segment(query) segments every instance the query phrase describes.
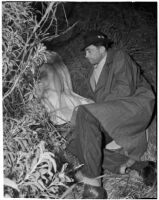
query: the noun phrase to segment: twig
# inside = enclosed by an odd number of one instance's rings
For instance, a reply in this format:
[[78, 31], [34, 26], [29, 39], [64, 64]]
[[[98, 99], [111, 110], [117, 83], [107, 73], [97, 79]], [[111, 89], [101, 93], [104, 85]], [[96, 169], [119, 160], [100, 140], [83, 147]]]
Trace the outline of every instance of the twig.
[[[44, 39], [49, 41], [57, 38], [63, 35], [64, 35], [74, 27], [80, 22], [78, 21], [76, 22], [71, 26], [61, 33], [53, 36], [50, 36], [47, 38]], [[43, 38], [42, 41], [44, 40]]]
[[[20, 67], [24, 61], [24, 59], [26, 55], [27, 51], [27, 47], [29, 46], [29, 43], [32, 37], [37, 30], [40, 26], [41, 24], [45, 19], [48, 14], [52, 8], [52, 6], [53, 6], [55, 2], [51, 2], [48, 7], [44, 15], [41, 20], [34, 28], [32, 33], [29, 38], [28, 38], [24, 47], [22, 51], [23, 53], [22, 60], [20, 64]], [[22, 70], [17, 78], [14, 83], [10, 90], [4, 95], [3, 100], [4, 102], [4, 99], [10, 95], [12, 93], [20, 79], [21, 76], [25, 71], [28, 65], [26, 64], [25, 68]]]
[[27, 67], [27, 64], [26, 66], [20, 73], [18, 77], [15, 81], [12, 87], [4, 96], [2, 100], [3, 102], [4, 100], [4, 99], [10, 95], [12, 93], [16, 86], [22, 74], [23, 74]]
[[72, 186], [65, 191], [59, 199], [64, 199], [73, 189], [76, 185], [77, 184], [73, 184]]
[[54, 9], [53, 11], [53, 15], [51, 21], [49, 25], [44, 32], [45, 34], [47, 32], [52, 24], [53, 21], [56, 20], [56, 15], [55, 17], [56, 13], [58, 4], [57, 4]]
[[62, 2], [62, 6], [64, 13], [67, 25], [67, 28], [69, 26], [68, 19], [67, 21], [67, 16], [65, 10], [63, 3]]

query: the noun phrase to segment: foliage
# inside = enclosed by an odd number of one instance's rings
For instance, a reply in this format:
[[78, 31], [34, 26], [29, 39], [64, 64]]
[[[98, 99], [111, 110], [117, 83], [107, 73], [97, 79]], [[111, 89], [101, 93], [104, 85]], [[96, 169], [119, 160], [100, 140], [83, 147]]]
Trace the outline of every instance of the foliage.
[[[12, 197], [18, 197], [57, 198], [70, 186], [66, 184], [72, 182], [72, 179], [67, 176], [66, 172], [68, 169], [68, 163], [63, 161], [62, 163], [58, 163], [58, 153], [61, 148], [61, 150], [65, 149], [66, 141], [60, 134], [51, 122], [50, 123], [46, 112], [45, 111], [38, 102], [37, 100], [31, 100], [31, 103], [27, 105], [25, 109], [26, 113], [21, 119], [9, 118], [4, 116], [4, 172], [5, 178], [4, 182], [5, 186], [5, 193]], [[18, 191], [17, 195], [14, 190]]]
[[41, 29], [39, 28], [42, 23], [49, 13], [53, 6], [55, 2], [49, 3], [45, 13], [40, 22], [37, 22], [35, 15], [33, 13], [30, 2], [3, 2], [2, 7], [3, 12], [2, 21], [3, 25], [2, 34], [3, 41], [2, 45], [3, 53], [3, 96], [4, 94], [3, 101], [7, 97], [13, 92], [15, 88], [18, 88], [18, 91], [23, 94], [23, 91], [21, 91], [23, 80], [22, 81], [23, 76], [29, 74], [33, 75], [35, 67], [41, 64], [46, 60], [46, 49], [41, 42], [41, 37], [44, 40], [47, 34], [45, 33], [41, 33]]
[[[44, 141], [42, 141], [38, 144], [33, 146], [29, 150], [29, 144], [28, 140], [29, 139], [28, 135], [24, 141], [21, 137], [14, 137], [14, 142], [10, 142], [9, 148], [4, 151], [5, 158], [6, 156], [5, 163], [5, 174], [8, 178], [4, 182], [5, 186], [9, 186], [15, 189], [19, 192], [19, 197], [38, 197], [57, 198], [59, 195], [59, 187], [61, 186], [65, 188], [69, 188], [66, 184], [67, 182], [71, 182], [71, 179], [65, 175], [65, 170], [67, 167], [67, 162], [62, 166], [61, 170], [57, 169], [57, 166], [55, 158], [55, 154], [51, 152], [46, 149]], [[19, 147], [19, 149], [17, 152], [15, 149], [11, 150], [13, 143]], [[35, 138], [35, 132], [34, 135]]]
[[[58, 129], [50, 121], [46, 112], [40, 103], [36, 98], [34, 91], [34, 87], [37, 81], [37, 70], [40, 65], [47, 60], [48, 54], [46, 47], [42, 44], [46, 40], [53, 39], [60, 44], [58, 25], [58, 21], [56, 15], [57, 8], [60, 2], [46, 2], [40, 20], [38, 21], [31, 2], [3, 2], [2, 7], [2, 42], [3, 64], [2, 68], [3, 88], [3, 132], [4, 154], [4, 189], [5, 197], [44, 198], [63, 198], [68, 197], [68, 195], [74, 187], [74, 185], [70, 187], [72, 180], [66, 173], [71, 169], [67, 162], [59, 155], [60, 150], [64, 154], [66, 143], [64, 136], [69, 130], [69, 124]], [[149, 14], [143, 11], [137, 12], [132, 9], [125, 9], [112, 4], [105, 4], [106, 6], [101, 9], [100, 3], [94, 5], [93, 12], [90, 12], [89, 5], [79, 3], [75, 8], [74, 12], [80, 20], [78, 33], [92, 29], [97, 28], [105, 32], [109, 37], [115, 41], [115, 45], [124, 46], [125, 50], [129, 52], [141, 67], [153, 86], [155, 87], [156, 68], [155, 57], [155, 41], [156, 33], [154, 20]], [[72, 38], [70, 43], [66, 45], [65, 40], [65, 35], [70, 42], [69, 34], [73, 34], [76, 31], [69, 31], [65, 30], [63, 35], [61, 41], [65, 46], [58, 50], [60, 54], [63, 58], [71, 73], [75, 91], [80, 94], [86, 96], [83, 92], [87, 91], [86, 80], [89, 69], [89, 65], [83, 58], [83, 54], [79, 51], [82, 46], [82, 41], [81, 36]], [[108, 180], [106, 188], [109, 194], [109, 197], [116, 198], [122, 197], [126, 198], [141, 197], [151, 197], [156, 195], [156, 188], [146, 188], [137, 180], [131, 179], [128, 183], [128, 190], [123, 189], [127, 183], [127, 177], [121, 177], [117, 182], [118, 176], [107, 173]], [[148, 153], [145, 157], [152, 157], [152, 153]], [[151, 152], [153, 144], [148, 146]], [[51, 34], [47, 33], [51, 26]], [[136, 194], [137, 184], [139, 186]], [[156, 145], [153, 151], [156, 152]], [[117, 192], [121, 193], [115, 196]]]
[[[59, 156], [58, 152], [65, 149], [65, 139], [57, 130], [52, 122], [50, 122], [48, 115], [36, 97], [34, 90], [37, 81], [38, 67], [45, 62], [46, 62], [49, 54], [42, 42], [49, 37], [48, 30], [50, 26], [55, 26], [55, 32], [51, 34], [56, 36], [58, 27], [57, 25], [56, 12], [59, 2], [47, 2], [45, 10], [41, 17], [40, 21], [37, 21], [36, 14], [32, 7], [32, 2], [3, 2], [2, 7], [3, 14], [2, 15], [2, 34], [3, 66], [2, 70], [3, 82], [3, 120], [4, 168], [4, 192], [6, 197], [51, 198], [58, 198], [70, 187], [68, 186], [72, 180], [65, 173], [69, 167], [66, 161], [59, 163]], [[52, 21], [46, 26], [47, 17], [52, 16]], [[64, 129], [68, 131], [69, 127], [64, 127]]]

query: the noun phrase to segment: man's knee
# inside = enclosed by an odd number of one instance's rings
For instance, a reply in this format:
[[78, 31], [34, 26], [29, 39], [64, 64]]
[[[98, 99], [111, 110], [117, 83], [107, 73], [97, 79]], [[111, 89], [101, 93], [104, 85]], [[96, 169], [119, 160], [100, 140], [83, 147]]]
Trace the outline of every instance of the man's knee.
[[78, 106], [77, 115], [83, 115], [83, 113], [86, 113], [86, 110], [84, 106], [82, 105], [80, 105]]
[[77, 116], [76, 120], [80, 120], [79, 119], [84, 121], [88, 123], [91, 122], [92, 123], [96, 123], [94, 122], [98, 123], [97, 119], [82, 105], [80, 105], [77, 112]]
[[82, 105], [81, 105], [78, 107], [76, 120], [86, 120], [87, 118], [88, 112], [84, 106]]

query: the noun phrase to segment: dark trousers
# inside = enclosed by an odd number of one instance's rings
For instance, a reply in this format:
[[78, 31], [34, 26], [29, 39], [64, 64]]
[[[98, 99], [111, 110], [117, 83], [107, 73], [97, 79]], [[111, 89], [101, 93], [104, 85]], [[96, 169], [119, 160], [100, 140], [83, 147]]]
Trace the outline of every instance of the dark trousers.
[[[101, 175], [103, 170], [107, 169], [108, 170], [115, 173], [119, 173], [120, 166], [125, 163], [128, 159], [126, 156], [116, 152], [105, 149], [105, 145], [112, 141], [112, 139], [108, 134], [101, 126], [98, 120], [90, 113], [86, 109], [84, 106], [79, 106], [76, 118], [76, 123], [75, 128], [73, 132], [73, 137], [67, 147], [67, 150], [76, 156], [81, 164], [85, 164], [84, 165], [81, 170], [82, 170], [83, 174], [88, 177], [93, 178]], [[147, 162], [137, 162], [133, 165], [133, 169], [139, 170], [147, 165]]]

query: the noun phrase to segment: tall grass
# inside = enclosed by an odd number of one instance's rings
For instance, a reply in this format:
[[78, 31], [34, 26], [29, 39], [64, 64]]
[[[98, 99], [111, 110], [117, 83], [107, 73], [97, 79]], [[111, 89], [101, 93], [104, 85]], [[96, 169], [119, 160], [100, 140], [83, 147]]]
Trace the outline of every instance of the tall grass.
[[[3, 2], [2, 7], [2, 22], [3, 24], [2, 29], [3, 69], [3, 123], [4, 174], [4, 193], [5, 197], [41, 198], [58, 198], [67, 190], [72, 179], [67, 176], [65, 172], [68, 170], [68, 163], [65, 161], [59, 163], [58, 152], [65, 149], [65, 140], [61, 133], [59, 133], [52, 122], [50, 122], [49, 117], [37, 98], [34, 89], [37, 79], [37, 74], [39, 66], [43, 63], [46, 62], [49, 54], [42, 42], [49, 37], [48, 32], [49, 26], [55, 26], [55, 31], [53, 35], [57, 36], [57, 23], [56, 12], [59, 2], [48, 2], [45, 11], [41, 17], [40, 21], [37, 21], [36, 14], [33, 10], [30, 2]], [[46, 25], [47, 20], [51, 13], [52, 21]], [[68, 130], [68, 128], [62, 127]]]

